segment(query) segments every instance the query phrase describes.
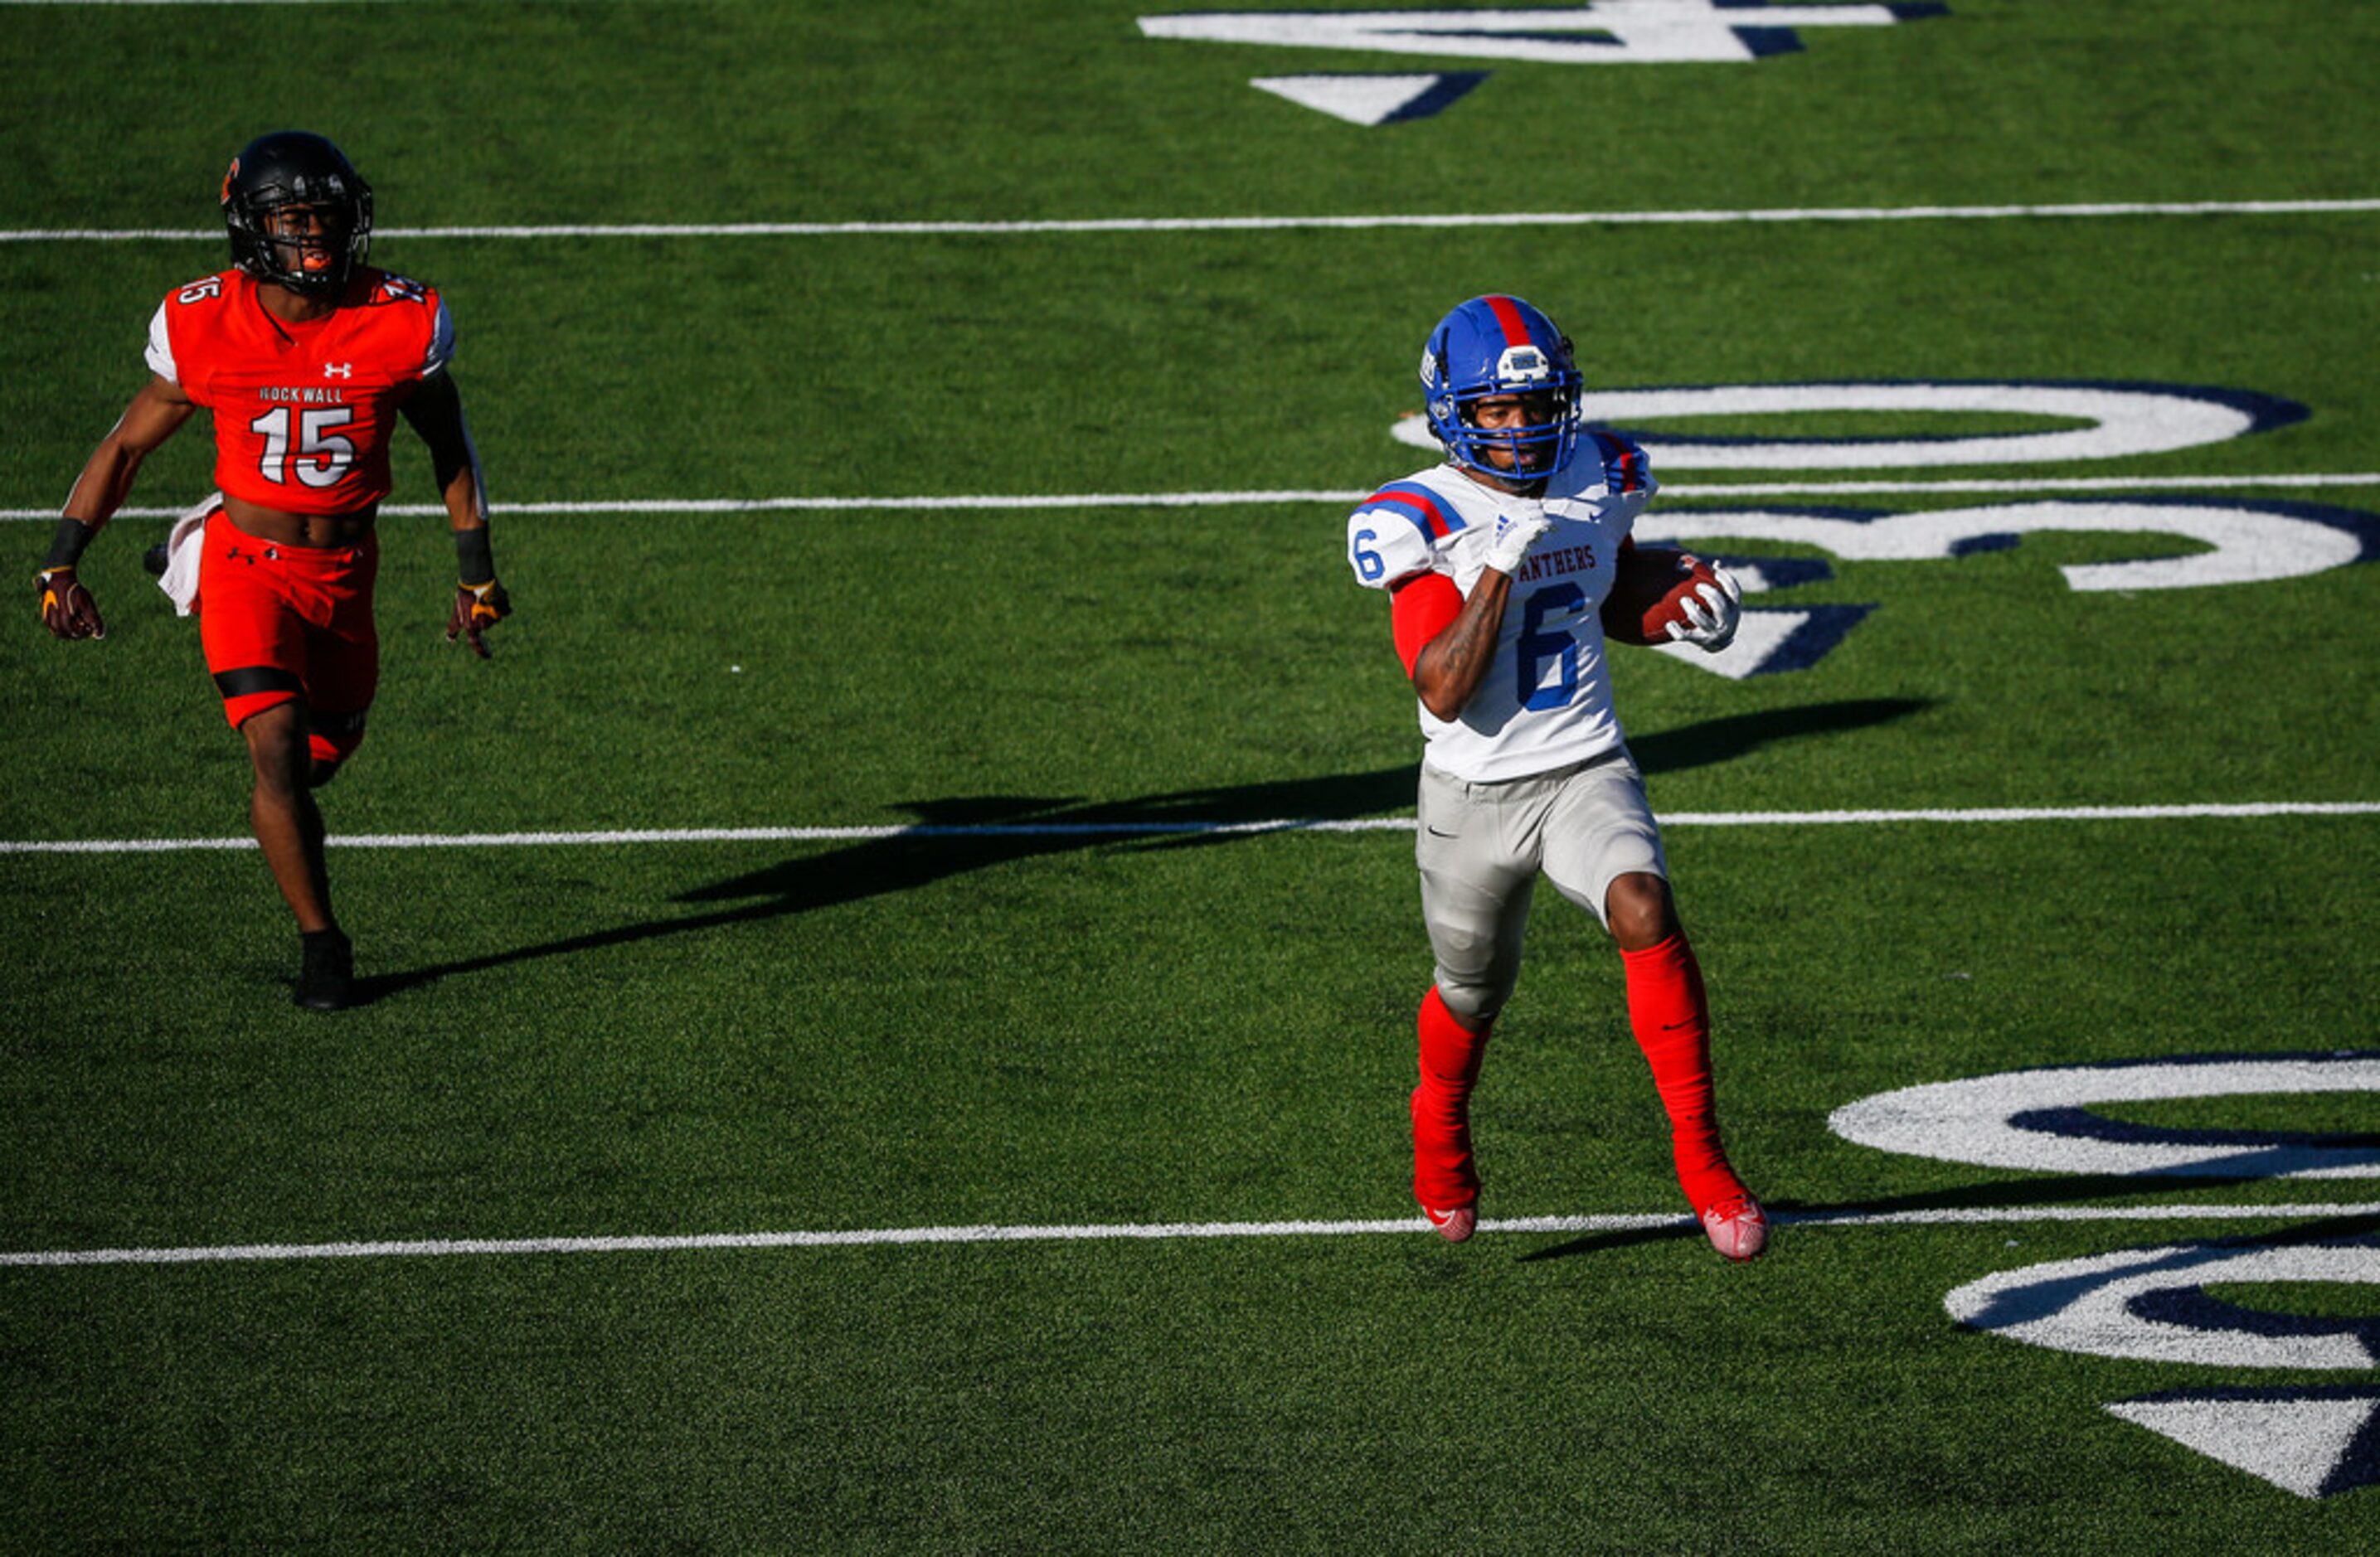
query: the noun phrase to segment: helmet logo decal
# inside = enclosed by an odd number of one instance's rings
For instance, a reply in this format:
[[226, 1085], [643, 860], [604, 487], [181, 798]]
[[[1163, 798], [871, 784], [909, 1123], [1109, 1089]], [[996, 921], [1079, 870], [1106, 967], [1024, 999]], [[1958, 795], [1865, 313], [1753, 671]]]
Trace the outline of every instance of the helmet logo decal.
[[1551, 376], [1552, 368], [1542, 351], [1532, 344], [1507, 347], [1499, 357], [1496, 372], [1499, 381], [1536, 383], [1545, 381]]

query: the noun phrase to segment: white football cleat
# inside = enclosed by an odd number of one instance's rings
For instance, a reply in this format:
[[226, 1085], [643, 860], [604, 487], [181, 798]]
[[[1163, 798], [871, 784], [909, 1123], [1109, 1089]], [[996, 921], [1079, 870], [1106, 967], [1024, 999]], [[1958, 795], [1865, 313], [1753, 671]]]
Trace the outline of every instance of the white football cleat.
[[1715, 1249], [1730, 1261], [1744, 1262], [1760, 1257], [1767, 1244], [1767, 1225], [1764, 1212], [1757, 1200], [1747, 1191], [1728, 1197], [1705, 1209], [1699, 1217], [1704, 1230]]
[[1475, 1206], [1469, 1206], [1442, 1210], [1424, 1206], [1424, 1214], [1429, 1225], [1442, 1238], [1451, 1243], [1460, 1243], [1472, 1237], [1476, 1227]]

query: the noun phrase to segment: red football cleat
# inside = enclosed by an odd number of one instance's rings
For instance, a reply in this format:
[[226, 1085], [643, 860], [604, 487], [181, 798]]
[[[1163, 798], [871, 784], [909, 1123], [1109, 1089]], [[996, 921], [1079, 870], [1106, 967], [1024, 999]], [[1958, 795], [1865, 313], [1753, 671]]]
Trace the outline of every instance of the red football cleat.
[[1451, 1243], [1459, 1243], [1469, 1238], [1476, 1229], [1475, 1207], [1469, 1206], [1442, 1210], [1424, 1206], [1424, 1213], [1431, 1227], [1443, 1238]]
[[1703, 1210], [1699, 1217], [1704, 1230], [1716, 1250], [1730, 1261], [1744, 1262], [1760, 1257], [1767, 1244], [1767, 1225], [1761, 1204], [1747, 1191], [1728, 1197]]

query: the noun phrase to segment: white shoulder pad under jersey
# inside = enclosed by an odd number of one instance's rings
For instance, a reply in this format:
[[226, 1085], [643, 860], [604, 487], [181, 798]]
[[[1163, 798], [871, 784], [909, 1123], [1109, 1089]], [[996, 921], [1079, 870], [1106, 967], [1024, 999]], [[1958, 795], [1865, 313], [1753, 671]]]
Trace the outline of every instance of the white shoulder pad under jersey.
[[1348, 558], [1360, 584], [1371, 588], [1387, 588], [1418, 573], [1448, 570], [1441, 559], [1453, 539], [1463, 533], [1470, 523], [1447, 492], [1437, 489], [1422, 477], [1439, 474], [1427, 471], [1385, 486], [1360, 502], [1348, 520]]
[[161, 303], [151, 321], [145, 360], [152, 372], [170, 382], [179, 383], [179, 375], [174, 354], [167, 323], [166, 304]]

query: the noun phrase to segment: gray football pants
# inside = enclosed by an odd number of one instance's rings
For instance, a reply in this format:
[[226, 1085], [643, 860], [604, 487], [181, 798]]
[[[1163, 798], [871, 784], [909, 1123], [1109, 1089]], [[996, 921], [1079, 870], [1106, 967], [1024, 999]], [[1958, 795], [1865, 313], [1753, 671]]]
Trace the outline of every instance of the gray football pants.
[[1639, 871], [1667, 877], [1666, 859], [1640, 773], [1625, 748], [1543, 775], [1495, 782], [1471, 782], [1449, 777], [1423, 763], [1417, 805], [1416, 854], [1425, 922], [1435, 956], [1437, 984], [1445, 1004], [1468, 1024], [1478, 1027], [1496, 1019], [1516, 984], [1536, 879], [1541, 870], [1561, 894], [1605, 922], [1605, 893], [1620, 875]]

